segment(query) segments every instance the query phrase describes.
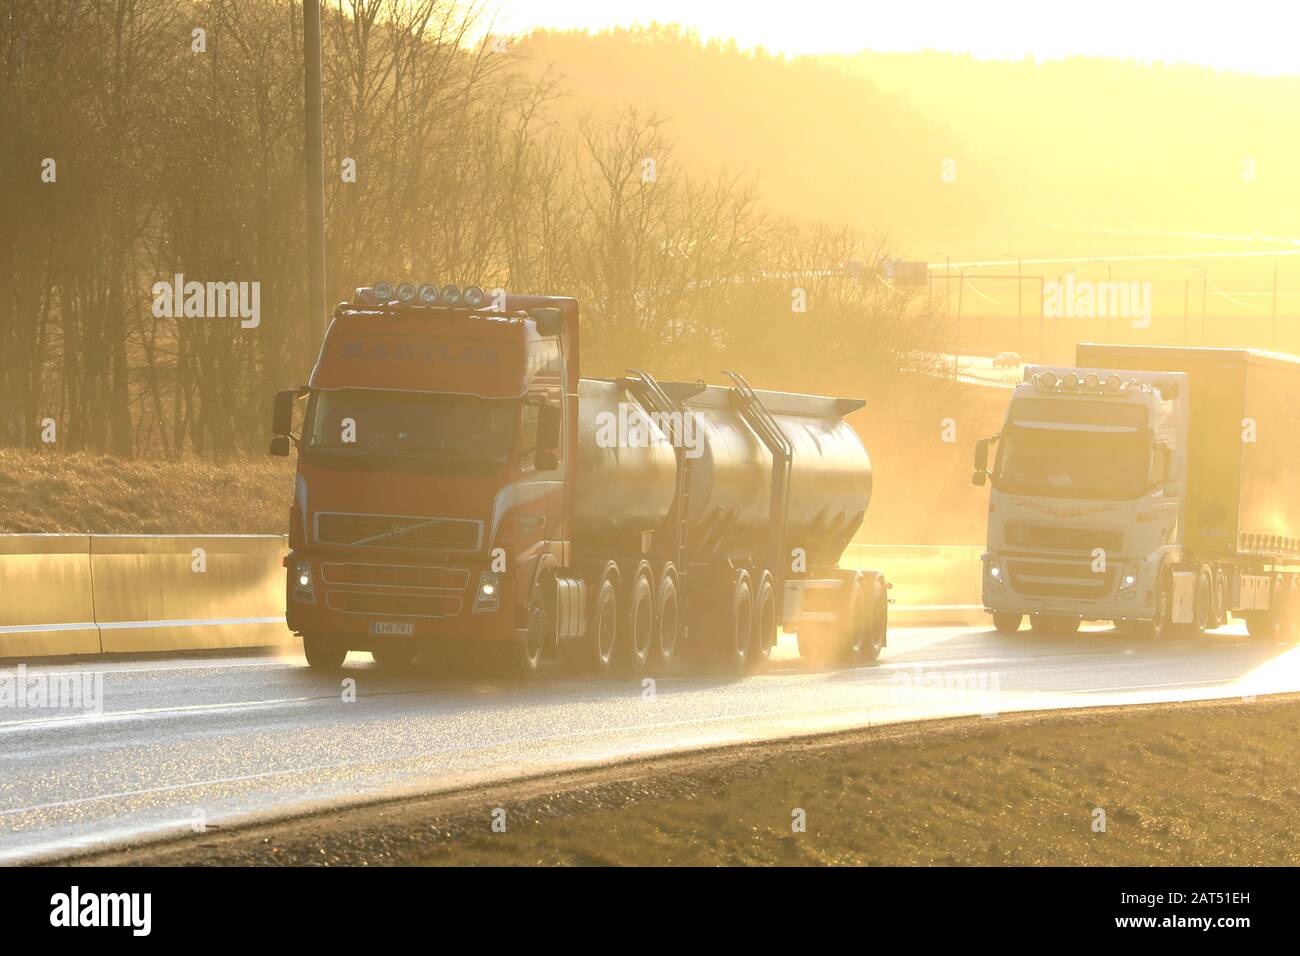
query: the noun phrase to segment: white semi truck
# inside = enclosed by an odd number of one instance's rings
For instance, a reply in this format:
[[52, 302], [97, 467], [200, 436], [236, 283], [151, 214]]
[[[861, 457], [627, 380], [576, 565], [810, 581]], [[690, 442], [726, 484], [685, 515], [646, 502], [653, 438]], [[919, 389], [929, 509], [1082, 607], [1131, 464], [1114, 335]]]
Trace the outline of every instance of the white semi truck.
[[1199, 633], [1225, 624], [1230, 613], [1245, 619], [1251, 636], [1274, 640], [1293, 633], [1299, 614], [1300, 539], [1300, 358], [1248, 350], [1079, 344], [1075, 367], [1029, 366], [1013, 394], [1001, 432], [976, 443], [974, 485], [991, 484], [982, 587], [983, 604], [1000, 632], [1016, 632], [1027, 614], [1034, 631], [1073, 632], [1082, 620], [1110, 621], [1154, 638], [1172, 628]]

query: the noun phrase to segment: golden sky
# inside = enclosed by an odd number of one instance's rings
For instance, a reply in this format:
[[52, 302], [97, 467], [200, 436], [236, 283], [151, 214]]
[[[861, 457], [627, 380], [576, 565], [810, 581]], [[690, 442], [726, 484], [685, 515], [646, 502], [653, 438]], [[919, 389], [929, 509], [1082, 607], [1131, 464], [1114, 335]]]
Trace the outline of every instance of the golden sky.
[[595, 30], [654, 22], [675, 23], [697, 30], [703, 38], [732, 38], [743, 48], [761, 47], [788, 55], [931, 49], [970, 53], [980, 58], [1057, 58], [1074, 54], [1109, 56], [1147, 61], [1188, 62], [1259, 74], [1300, 73], [1300, 49], [1296, 42], [1300, 11], [1299, 0], [1059, 0], [774, 0], [498, 0], [495, 32], [517, 34], [539, 28]]

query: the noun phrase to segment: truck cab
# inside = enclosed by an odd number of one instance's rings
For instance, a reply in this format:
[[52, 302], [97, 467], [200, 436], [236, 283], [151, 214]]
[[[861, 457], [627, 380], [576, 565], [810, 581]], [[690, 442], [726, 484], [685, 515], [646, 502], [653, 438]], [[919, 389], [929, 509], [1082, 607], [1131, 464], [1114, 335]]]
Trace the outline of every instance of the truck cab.
[[571, 429], [576, 399], [576, 336], [577, 304], [572, 298], [500, 296], [493, 303], [477, 288], [388, 286], [381, 283], [337, 307], [307, 385], [277, 394], [271, 454], [287, 455], [294, 444], [299, 456], [291, 510], [286, 598], [288, 627], [302, 635], [310, 664], [337, 667], [349, 650], [370, 650], [381, 663], [409, 664], [418, 646], [445, 636], [515, 646], [528, 635], [527, 594], [544, 560], [561, 560], [567, 517], [565, 470], [573, 457]]
[[1031, 365], [1014, 391], [1001, 432], [977, 443], [973, 483], [990, 484], [986, 551], [983, 555], [982, 598], [999, 631], [1016, 631], [1027, 613], [1035, 630], [1070, 633], [1084, 620], [1108, 620], [1148, 629], [1167, 618], [1172, 591], [1161, 578], [1180, 562], [1188, 446], [1187, 376], [1180, 373]]

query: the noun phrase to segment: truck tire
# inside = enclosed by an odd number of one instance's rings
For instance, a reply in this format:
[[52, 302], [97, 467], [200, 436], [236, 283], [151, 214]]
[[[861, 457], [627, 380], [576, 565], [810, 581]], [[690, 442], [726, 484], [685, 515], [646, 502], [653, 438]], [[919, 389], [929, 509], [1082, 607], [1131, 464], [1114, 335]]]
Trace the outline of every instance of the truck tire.
[[757, 594], [754, 601], [754, 626], [747, 664], [750, 670], [758, 670], [769, 660], [771, 652], [777, 641], [779, 624], [777, 620], [775, 588], [771, 574], [765, 571], [760, 577]]
[[1166, 636], [1170, 627], [1169, 621], [1172, 603], [1172, 573], [1165, 567], [1160, 573], [1156, 596], [1156, 605], [1153, 619], [1131, 619], [1128, 630], [1137, 638], [1150, 641], [1159, 641]]
[[645, 669], [654, 639], [654, 593], [649, 577], [643, 573], [637, 573], [626, 595], [626, 609], [622, 622], [622, 628], [615, 645], [615, 667], [621, 676], [632, 678], [638, 677]]
[[1283, 639], [1289, 616], [1288, 590], [1283, 577], [1277, 576], [1270, 590], [1270, 609], [1245, 612], [1245, 617], [1249, 636], [1253, 639], [1274, 642]]
[[1193, 619], [1190, 625], [1191, 633], [1196, 636], [1204, 636], [1213, 626], [1214, 580], [1209, 568], [1205, 567], [1199, 572], [1193, 598]]
[[993, 612], [992, 617], [995, 630], [1002, 634], [1014, 634], [1019, 630], [1023, 622], [1024, 614], [1016, 612]]
[[861, 577], [856, 577], [848, 587], [842, 614], [838, 645], [841, 662], [854, 665], [859, 662], [870, 639], [870, 614], [865, 587]]
[[682, 628], [681, 613], [676, 577], [668, 568], [661, 576], [655, 602], [654, 634], [648, 666], [652, 674], [661, 674], [669, 670], [676, 655]]
[[507, 642], [498, 649], [497, 655], [500, 668], [509, 676], [528, 677], [537, 673], [541, 666], [541, 660], [546, 650], [555, 640], [553, 616], [547, 607], [541, 584], [534, 586], [527, 607], [528, 632], [524, 640]]
[[1217, 567], [1214, 571], [1214, 582], [1213, 627], [1217, 629], [1224, 626], [1228, 623], [1228, 581], [1226, 571], [1221, 567]]
[[882, 588], [874, 597], [868, 629], [868, 636], [859, 654], [859, 662], [870, 663], [878, 659], [886, 643], [888, 628], [888, 602], [887, 593], [883, 588], [883, 579]]
[[736, 578], [729, 602], [724, 608], [712, 639], [717, 663], [728, 674], [742, 673], [748, 662], [754, 636], [754, 604], [750, 578], [747, 572], [742, 571]]
[[348, 650], [341, 641], [333, 637], [318, 635], [302, 635], [304, 654], [308, 664], [312, 669], [324, 672], [335, 672], [341, 668], [346, 658]]
[[577, 673], [606, 675], [613, 664], [620, 624], [618, 591], [616, 579], [612, 574], [607, 574], [602, 580], [593, 597], [585, 636], [560, 642], [561, 650], [570, 669]]

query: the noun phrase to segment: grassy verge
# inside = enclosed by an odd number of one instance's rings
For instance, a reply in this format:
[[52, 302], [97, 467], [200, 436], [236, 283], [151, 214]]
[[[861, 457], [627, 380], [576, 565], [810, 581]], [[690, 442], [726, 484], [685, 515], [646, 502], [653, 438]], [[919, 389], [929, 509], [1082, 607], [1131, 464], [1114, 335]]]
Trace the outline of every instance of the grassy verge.
[[98, 454], [40, 454], [0, 449], [0, 532], [189, 533], [285, 533], [292, 490], [293, 460], [270, 459], [220, 463], [186, 459], [178, 462], [125, 460]]
[[[98, 856], [95, 863], [337, 864], [912, 865], [1056, 864], [1061, 865], [1297, 865], [1300, 854], [1294, 835], [1300, 804], [1300, 770], [1293, 755], [1300, 728], [1300, 698], [1265, 699], [938, 722], [666, 758], [465, 792], [368, 806]], [[506, 810], [506, 832], [492, 832], [495, 808]], [[792, 830], [795, 809], [806, 814], [806, 832]]]

